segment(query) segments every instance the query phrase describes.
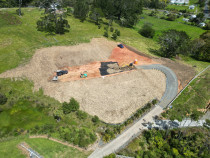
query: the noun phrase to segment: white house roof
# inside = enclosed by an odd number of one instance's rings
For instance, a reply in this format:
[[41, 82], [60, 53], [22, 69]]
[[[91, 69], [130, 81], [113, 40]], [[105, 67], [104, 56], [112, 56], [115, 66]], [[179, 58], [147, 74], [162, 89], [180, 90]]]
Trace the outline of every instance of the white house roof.
[[188, 4], [189, 2], [189, 0], [171, 0], [171, 3], [174, 4], [185, 4], [183, 3]]

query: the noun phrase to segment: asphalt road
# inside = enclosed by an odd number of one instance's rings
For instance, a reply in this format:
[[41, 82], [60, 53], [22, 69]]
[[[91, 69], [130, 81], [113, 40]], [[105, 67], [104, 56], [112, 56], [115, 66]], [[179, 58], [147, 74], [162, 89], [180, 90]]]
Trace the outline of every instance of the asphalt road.
[[164, 94], [160, 102], [151, 111], [144, 116], [137, 122], [128, 129], [123, 132], [123, 133], [113, 140], [104, 146], [95, 150], [88, 158], [103, 158], [103, 156], [105, 156], [115, 152], [123, 148], [137, 136], [141, 133], [143, 129], [147, 129], [146, 127], [141, 124], [147, 122], [152, 122], [155, 120], [153, 119], [155, 115], [159, 115], [163, 112], [163, 108], [167, 107], [167, 106], [176, 95], [178, 90], [178, 82], [176, 76], [172, 70], [162, 65], [156, 64], [153, 65], [141, 66], [137, 66], [137, 68], [142, 69], [156, 69], [163, 72], [166, 76], [166, 89]]
[[160, 106], [163, 108], [166, 108], [169, 103], [174, 99], [178, 92], [178, 82], [177, 78], [175, 74], [172, 70], [165, 66], [158, 64], [153, 64], [151, 65], [137, 66], [137, 68], [150, 69], [154, 69], [158, 70], [162, 72], [166, 75], [166, 89], [163, 96], [158, 104]]

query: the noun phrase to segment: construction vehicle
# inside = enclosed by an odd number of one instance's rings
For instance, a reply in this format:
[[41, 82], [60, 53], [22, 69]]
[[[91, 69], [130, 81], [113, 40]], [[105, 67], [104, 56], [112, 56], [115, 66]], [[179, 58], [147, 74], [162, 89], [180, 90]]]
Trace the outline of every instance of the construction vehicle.
[[80, 74], [80, 78], [87, 78], [88, 74], [87, 76], [87, 71], [84, 71], [84, 72]]

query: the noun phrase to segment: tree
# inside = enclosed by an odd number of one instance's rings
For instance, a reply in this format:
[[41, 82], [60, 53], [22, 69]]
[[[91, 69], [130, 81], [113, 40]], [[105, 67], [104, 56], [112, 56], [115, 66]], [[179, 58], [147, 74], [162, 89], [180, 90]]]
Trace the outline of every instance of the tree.
[[0, 93], [0, 105], [2, 105], [6, 104], [7, 100], [7, 97], [3, 94]]
[[40, 7], [45, 9], [44, 16], [45, 17], [41, 17], [41, 19], [37, 21], [37, 30], [40, 31], [47, 32], [51, 34], [64, 34], [66, 31], [67, 33], [70, 26], [65, 18], [65, 14], [61, 11], [61, 5], [55, 0], [43, 0]]
[[117, 35], [115, 31], [112, 35], [112, 39], [116, 40], [117, 39]]
[[110, 21], [114, 20], [122, 25], [127, 27], [131, 27], [136, 24], [139, 18], [139, 14], [143, 13], [142, 12], [142, 0], [133, 0], [129, 1], [125, 0], [105, 0], [107, 1], [101, 0], [94, 0], [93, 3], [96, 8], [101, 8], [106, 18], [112, 20]]
[[79, 103], [73, 98], [71, 98], [69, 103], [65, 102], [63, 104], [62, 109], [63, 107], [63, 112], [64, 114], [68, 114], [68, 113], [77, 111], [79, 108]]
[[102, 8], [95, 8], [93, 6], [89, 15], [90, 19], [94, 20], [96, 25], [99, 25], [101, 23], [99, 22], [103, 20], [100, 18], [104, 17], [104, 15], [101, 9]]
[[76, 18], [80, 19], [82, 23], [84, 20], [85, 20], [89, 11], [89, 5], [87, 0], [76, 0], [76, 2], [74, 6], [74, 13], [73, 13], [75, 17]]
[[19, 16], [21, 16], [22, 15], [21, 10], [22, 0], [19, 0]]
[[191, 56], [198, 60], [209, 61], [210, 61], [210, 51], [209, 53], [210, 47], [210, 31], [206, 31], [208, 32], [203, 33], [200, 37], [199, 39], [194, 39], [196, 40], [192, 41], [190, 49], [191, 50], [190, 52]]
[[174, 56], [181, 54], [185, 54], [185, 55], [189, 53], [189, 49], [188, 47], [190, 43], [190, 37], [186, 34], [187, 33], [183, 31], [179, 31], [172, 29], [171, 30], [165, 31], [163, 32], [161, 36], [159, 36], [159, 41], [160, 47], [159, 51], [163, 54], [161, 55], [168, 58], [176, 57]]
[[148, 23], [145, 23], [142, 28], [138, 31], [142, 36], [149, 38], [153, 38], [154, 34], [155, 34], [155, 30], [152, 28], [152, 24]]

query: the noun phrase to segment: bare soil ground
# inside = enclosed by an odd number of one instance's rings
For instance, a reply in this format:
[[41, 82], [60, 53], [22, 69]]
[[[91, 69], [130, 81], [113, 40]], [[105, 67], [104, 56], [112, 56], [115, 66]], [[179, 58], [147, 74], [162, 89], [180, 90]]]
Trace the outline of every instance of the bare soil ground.
[[[90, 80], [81, 80], [66, 82], [56, 82], [49, 81], [49, 77], [57, 70], [63, 67], [75, 67], [84, 65], [88, 65], [90, 63], [100, 61], [107, 61], [112, 53], [112, 49], [116, 48], [117, 43], [108, 40], [103, 38], [93, 39], [90, 43], [73, 46], [63, 46], [39, 49], [34, 55], [31, 61], [24, 66], [19, 67], [1, 74], [0, 75], [1, 78], [12, 77], [10, 78], [22, 77], [26, 77], [34, 82], [34, 89], [37, 90], [40, 88], [44, 89], [44, 94], [53, 97], [61, 102], [68, 101], [72, 97], [73, 97], [80, 102], [80, 108], [92, 115], [96, 115], [103, 121], [111, 123], [118, 123], [123, 121], [129, 117], [134, 112], [149, 101], [155, 98], [161, 98], [165, 90], [166, 85], [165, 76], [163, 73], [156, 70], [136, 70], [118, 75], [113, 75], [103, 78], [94, 78]], [[148, 64], [152, 63], [150, 59]], [[138, 60], [144, 59], [142, 58]]]

